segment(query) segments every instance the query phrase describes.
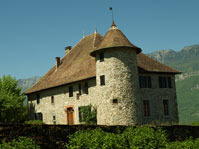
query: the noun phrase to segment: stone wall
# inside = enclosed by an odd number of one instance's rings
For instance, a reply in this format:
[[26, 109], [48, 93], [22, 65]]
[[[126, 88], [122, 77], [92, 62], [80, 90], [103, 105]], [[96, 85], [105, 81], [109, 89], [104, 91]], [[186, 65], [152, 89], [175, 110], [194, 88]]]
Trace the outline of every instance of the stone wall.
[[[96, 80], [97, 79], [94, 78], [86, 80], [77, 82], [67, 85], [42, 91], [38, 92], [40, 93], [35, 93], [28, 96], [29, 104], [32, 104], [33, 109], [31, 113], [31, 118], [34, 119], [34, 111], [37, 113], [41, 112], [43, 115], [43, 119], [44, 123], [49, 124], [53, 124], [53, 116], [56, 116], [56, 124], [67, 124], [67, 115], [66, 110], [69, 106], [74, 108], [74, 124], [80, 124], [79, 119], [79, 114], [78, 107], [83, 106], [85, 106], [91, 104], [94, 106], [96, 105], [96, 97], [95, 93], [96, 85]], [[79, 93], [78, 86], [80, 84], [82, 84], [82, 89], [84, 89], [83, 86], [87, 81], [89, 86], [88, 90], [88, 94], [82, 93], [83, 94], [79, 96], [78, 100], [77, 94]], [[73, 97], [69, 97], [69, 86], [73, 86]], [[36, 99], [37, 94], [40, 94], [40, 102], [41, 103], [37, 104]], [[54, 104], [51, 103], [51, 96], [54, 96]]]
[[[143, 114], [143, 123], [178, 123], [178, 116], [177, 99], [176, 95], [175, 76], [173, 75], [165, 74], [151, 73], [143, 74], [143, 73], [139, 75], [146, 76], [151, 76], [152, 88], [141, 88], [142, 101], [143, 100], [149, 100], [150, 106], [150, 116], [144, 116]], [[172, 88], [159, 88], [159, 83], [158, 76], [171, 77], [172, 84]], [[163, 100], [168, 100], [169, 108], [169, 115], [166, 116], [164, 115]]]
[[[139, 123], [141, 123], [140, 116], [142, 111], [140, 111], [140, 101], [138, 81], [137, 58], [135, 50], [124, 48], [116, 48], [114, 49], [108, 49], [104, 51], [104, 61], [100, 63], [99, 57], [99, 53], [96, 54], [96, 74], [98, 98], [97, 120], [99, 125], [129, 125]], [[100, 76], [105, 75], [105, 85], [100, 87]], [[119, 103], [113, 103], [113, 99], [117, 99]]]

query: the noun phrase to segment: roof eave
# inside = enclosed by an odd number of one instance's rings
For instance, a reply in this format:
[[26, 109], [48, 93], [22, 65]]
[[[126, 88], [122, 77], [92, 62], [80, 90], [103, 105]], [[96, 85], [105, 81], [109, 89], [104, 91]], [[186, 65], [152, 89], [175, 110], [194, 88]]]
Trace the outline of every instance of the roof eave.
[[142, 51], [141, 48], [128, 46], [109, 46], [111, 47], [107, 47], [93, 50], [94, 51], [90, 52], [90, 56], [96, 57], [94, 56], [96, 56], [96, 52], [103, 51], [107, 49], [116, 48], [127, 48], [131, 49], [136, 50], [137, 55], [138, 54]]

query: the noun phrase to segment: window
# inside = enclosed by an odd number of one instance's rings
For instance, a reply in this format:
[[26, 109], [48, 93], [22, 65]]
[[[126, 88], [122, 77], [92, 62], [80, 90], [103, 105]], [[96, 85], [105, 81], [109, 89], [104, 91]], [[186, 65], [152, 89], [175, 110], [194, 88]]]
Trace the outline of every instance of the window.
[[82, 106], [78, 108], [79, 112], [79, 122], [85, 122], [86, 118], [91, 112], [91, 106]]
[[100, 83], [101, 87], [103, 85], [105, 85], [105, 76], [103, 75], [101, 76], [100, 77]]
[[167, 77], [168, 81], [168, 88], [172, 88], [171, 77]]
[[104, 60], [104, 53], [100, 53], [99, 57], [100, 55], [100, 62], [103, 62]]
[[43, 115], [40, 111], [40, 113], [35, 113], [35, 120], [39, 120], [43, 121]]
[[113, 99], [112, 102], [114, 103], [118, 103], [118, 99]]
[[40, 102], [40, 95], [38, 93], [36, 96], [37, 104], [41, 103]]
[[71, 86], [69, 86], [69, 97], [73, 97], [73, 87]]
[[79, 91], [79, 95], [81, 95], [81, 89], [82, 91], [81, 86], [81, 84], [79, 84], [78, 87]]
[[56, 122], [56, 117], [57, 116], [53, 115], [53, 123], [55, 126]]
[[151, 80], [151, 76], [139, 76], [140, 89], [141, 88], [151, 88], [152, 87]]
[[51, 103], [54, 104], [54, 96], [51, 96]]
[[159, 77], [159, 88], [172, 88], [171, 77]]
[[150, 116], [150, 109], [149, 104], [149, 100], [144, 100], [143, 103], [144, 108], [143, 106], [144, 109], [144, 116]]
[[85, 94], [88, 94], [88, 82], [85, 82]]
[[169, 115], [169, 109], [168, 104], [168, 100], [163, 100], [163, 105], [164, 111], [164, 115]]

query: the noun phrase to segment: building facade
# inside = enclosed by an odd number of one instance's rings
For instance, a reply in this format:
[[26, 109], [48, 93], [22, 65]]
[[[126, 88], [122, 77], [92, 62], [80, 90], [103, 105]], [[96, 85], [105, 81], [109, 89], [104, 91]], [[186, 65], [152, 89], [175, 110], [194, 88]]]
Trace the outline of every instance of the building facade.
[[175, 83], [175, 74], [179, 74], [180, 72], [150, 58], [141, 52], [141, 49], [132, 44], [113, 22], [110, 28], [104, 37], [96, 32], [84, 38], [72, 48], [67, 46], [65, 55], [61, 60], [58, 56], [56, 59], [56, 65], [52, 68], [31, 88], [24, 93], [28, 96], [30, 111], [30, 115], [32, 119], [41, 119], [47, 124], [80, 124], [84, 123], [81, 108], [91, 105], [97, 109], [97, 125], [127, 125], [153, 123], [178, 123], [178, 113], [176, 92]]

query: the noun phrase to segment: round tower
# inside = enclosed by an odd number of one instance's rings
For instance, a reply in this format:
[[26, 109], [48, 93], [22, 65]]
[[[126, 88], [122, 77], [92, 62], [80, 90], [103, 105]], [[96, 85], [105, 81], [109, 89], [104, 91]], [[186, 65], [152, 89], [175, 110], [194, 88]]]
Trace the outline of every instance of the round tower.
[[97, 121], [98, 125], [127, 125], [138, 124], [142, 122], [141, 104], [139, 86], [138, 73], [137, 58], [137, 54], [141, 52], [141, 49], [132, 44], [125, 36], [116, 26], [113, 21], [113, 23], [111, 27], [106, 34], [103, 40], [89, 55], [96, 57], [96, 77], [97, 85], [96, 89], [97, 95]]

